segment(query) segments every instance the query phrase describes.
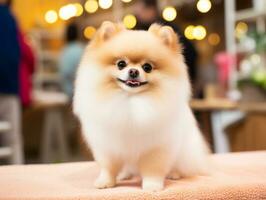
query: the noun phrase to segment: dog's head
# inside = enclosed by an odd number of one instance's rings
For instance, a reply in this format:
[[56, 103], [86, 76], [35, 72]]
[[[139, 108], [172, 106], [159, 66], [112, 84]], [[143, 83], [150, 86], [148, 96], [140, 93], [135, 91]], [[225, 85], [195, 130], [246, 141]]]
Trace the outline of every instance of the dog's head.
[[92, 59], [93, 63], [97, 63], [95, 67], [101, 70], [102, 78], [101, 87], [102, 87], [108, 90], [112, 89], [121, 89], [129, 93], [137, 93], [159, 89], [163, 81], [167, 81], [168, 78], [177, 78], [184, 75], [182, 74], [179, 65], [183, 67], [183, 58], [181, 54], [181, 48], [177, 36], [171, 27], [167, 26], [161, 26], [157, 24], [152, 24], [148, 31], [126, 30], [122, 25], [104, 21], [86, 51], [89, 56], [84, 58], [85, 59]]

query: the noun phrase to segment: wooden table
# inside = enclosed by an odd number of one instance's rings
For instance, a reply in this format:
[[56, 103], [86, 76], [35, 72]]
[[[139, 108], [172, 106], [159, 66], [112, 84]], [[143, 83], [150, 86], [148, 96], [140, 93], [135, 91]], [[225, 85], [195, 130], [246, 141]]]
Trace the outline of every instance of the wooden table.
[[224, 128], [233, 123], [244, 117], [248, 113], [255, 112], [266, 113], [266, 102], [238, 102], [227, 99], [215, 99], [205, 100], [193, 99], [190, 104], [194, 111], [202, 113], [206, 116], [210, 118], [210, 124], [211, 134], [209, 134], [209, 142], [213, 144], [213, 152], [218, 153], [230, 152], [229, 142], [227, 136], [224, 131]]
[[244, 112], [266, 112], [266, 102], [238, 102], [227, 99], [215, 99], [207, 100], [193, 99], [190, 104], [193, 110], [201, 111], [212, 110], [210, 111], [225, 110], [240, 110]]

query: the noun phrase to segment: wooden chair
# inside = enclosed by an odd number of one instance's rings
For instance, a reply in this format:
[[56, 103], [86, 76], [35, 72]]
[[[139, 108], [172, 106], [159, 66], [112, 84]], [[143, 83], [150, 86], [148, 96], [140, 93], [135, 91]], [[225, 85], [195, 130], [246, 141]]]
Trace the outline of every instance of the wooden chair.
[[[23, 154], [21, 148], [19, 148], [15, 145], [10, 144], [6, 144], [6, 146], [4, 146], [0, 147], [0, 159], [7, 159], [9, 160], [9, 164], [22, 164], [23, 162]], [[9, 122], [4, 121], [0, 121], [0, 134], [8, 134], [12, 133], [11, 130], [12, 130], [11, 125]], [[12, 137], [11, 136], [11, 140], [20, 140], [20, 138], [16, 138], [16, 136]], [[18, 142], [14, 142], [15, 144], [20, 141], [16, 141]]]

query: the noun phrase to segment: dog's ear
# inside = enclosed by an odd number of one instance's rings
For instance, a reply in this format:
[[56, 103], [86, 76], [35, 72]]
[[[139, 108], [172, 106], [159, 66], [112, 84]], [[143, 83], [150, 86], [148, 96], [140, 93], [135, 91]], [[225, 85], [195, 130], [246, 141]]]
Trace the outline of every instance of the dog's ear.
[[104, 21], [101, 25], [96, 34], [96, 38], [97, 42], [104, 41], [106, 41], [113, 37], [113, 36], [125, 28], [120, 24], [116, 24], [109, 21]]
[[181, 49], [181, 45], [179, 44], [179, 40], [177, 35], [174, 31], [170, 26], [161, 26], [158, 24], [152, 24], [149, 29], [148, 31], [154, 34], [161, 39], [164, 44], [170, 48], [174, 50], [179, 50]]

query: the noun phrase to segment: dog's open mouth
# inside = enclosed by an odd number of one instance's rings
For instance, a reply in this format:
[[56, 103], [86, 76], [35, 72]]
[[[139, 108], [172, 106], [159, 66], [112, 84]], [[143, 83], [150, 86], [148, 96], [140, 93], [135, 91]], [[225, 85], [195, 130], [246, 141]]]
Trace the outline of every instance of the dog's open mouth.
[[124, 80], [117, 78], [117, 80], [121, 82], [130, 87], [139, 87], [148, 83], [147, 81], [143, 82], [139, 81], [140, 80], [132, 79]]

